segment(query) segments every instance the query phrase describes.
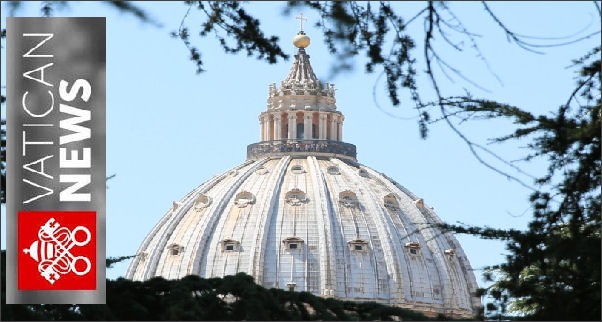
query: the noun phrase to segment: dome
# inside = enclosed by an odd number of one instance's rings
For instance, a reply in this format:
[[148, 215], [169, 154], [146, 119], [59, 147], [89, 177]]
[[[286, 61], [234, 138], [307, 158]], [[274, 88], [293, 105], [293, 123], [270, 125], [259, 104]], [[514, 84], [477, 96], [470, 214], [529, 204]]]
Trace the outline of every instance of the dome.
[[247, 160], [238, 166], [213, 177], [193, 190], [173, 205], [144, 239], [126, 274], [127, 279], [146, 280], [156, 276], [174, 280], [192, 274], [207, 278], [231, 275], [241, 272], [251, 275], [257, 283], [265, 287], [310, 292], [317, 295], [345, 300], [378, 302], [419, 311], [431, 316], [441, 313], [454, 317], [472, 318], [480, 308], [480, 299], [476, 294], [477, 284], [469, 262], [458, 241], [450, 233], [443, 233], [432, 225], [442, 222], [427, 203], [384, 174], [357, 162], [355, 145], [342, 141], [343, 115], [337, 110], [333, 85], [320, 83], [314, 74], [304, 49], [300, 48], [289, 74], [279, 87], [270, 84], [267, 108], [260, 116], [260, 142], [247, 146]]

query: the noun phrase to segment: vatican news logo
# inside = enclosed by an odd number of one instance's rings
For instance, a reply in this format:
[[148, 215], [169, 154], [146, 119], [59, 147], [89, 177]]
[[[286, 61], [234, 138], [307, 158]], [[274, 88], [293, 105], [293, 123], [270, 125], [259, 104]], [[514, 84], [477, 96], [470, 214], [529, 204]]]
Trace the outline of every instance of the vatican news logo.
[[45, 212], [32, 211], [30, 212], [18, 212], [18, 243], [20, 251], [18, 257], [18, 288], [32, 290], [87, 290], [96, 289], [96, 212], [71, 212], [67, 211]]

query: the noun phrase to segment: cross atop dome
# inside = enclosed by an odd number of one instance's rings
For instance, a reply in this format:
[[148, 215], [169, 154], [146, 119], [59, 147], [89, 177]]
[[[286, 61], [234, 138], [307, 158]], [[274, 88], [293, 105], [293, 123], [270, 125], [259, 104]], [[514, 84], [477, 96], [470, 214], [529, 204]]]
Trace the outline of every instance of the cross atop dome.
[[300, 21], [300, 32], [303, 32], [303, 21], [307, 21], [308, 19], [303, 17], [303, 13], [301, 12], [298, 14], [300, 15], [294, 18]]

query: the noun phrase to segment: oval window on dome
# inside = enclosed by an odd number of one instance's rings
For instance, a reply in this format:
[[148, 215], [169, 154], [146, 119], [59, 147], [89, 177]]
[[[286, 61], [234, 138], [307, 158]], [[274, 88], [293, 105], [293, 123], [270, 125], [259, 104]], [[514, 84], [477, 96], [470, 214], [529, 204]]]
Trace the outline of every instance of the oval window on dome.
[[174, 256], [178, 256], [179, 255], [183, 252], [184, 248], [183, 246], [173, 243], [168, 246], [167, 247], [168, 250], [170, 255]]
[[142, 251], [137, 254], [138, 258], [139, 256], [140, 261], [144, 261], [146, 260], [148, 256], [148, 252], [144, 251]]
[[416, 207], [420, 208], [424, 208], [424, 200], [421, 198], [416, 200], [415, 199], [414, 203], [416, 206]]
[[327, 168], [327, 172], [332, 175], [340, 175], [340, 171], [338, 167], [336, 166], [330, 166]]
[[339, 203], [343, 206], [348, 208], [352, 208], [357, 206], [358, 204], [357, 196], [354, 192], [347, 190], [345, 190], [339, 194]]
[[238, 193], [235, 198], [235, 203], [239, 208], [243, 208], [250, 204], [254, 204], [255, 202], [255, 196], [251, 193], [247, 191], [243, 191], [239, 193]]
[[285, 200], [289, 205], [294, 206], [298, 206], [308, 201], [307, 197], [305, 192], [304, 192], [299, 189], [295, 188], [285, 194]]
[[212, 200], [212, 198], [204, 194], [200, 193], [197, 197], [194, 203], [194, 209], [199, 210], [205, 208], [211, 204]]
[[238, 171], [236, 170], [231, 170], [229, 173], [230, 176], [236, 176], [238, 175]]
[[383, 200], [383, 204], [387, 209], [394, 210], [398, 210], [399, 208], [399, 203], [396, 197], [393, 193], [391, 193], [384, 196]]
[[264, 166], [260, 166], [260, 168], [259, 166], [255, 172], [256, 174], [261, 175], [267, 174], [269, 171]]
[[304, 173], [304, 170], [302, 166], [300, 165], [293, 165], [291, 168], [291, 172], [295, 174], [300, 174]]

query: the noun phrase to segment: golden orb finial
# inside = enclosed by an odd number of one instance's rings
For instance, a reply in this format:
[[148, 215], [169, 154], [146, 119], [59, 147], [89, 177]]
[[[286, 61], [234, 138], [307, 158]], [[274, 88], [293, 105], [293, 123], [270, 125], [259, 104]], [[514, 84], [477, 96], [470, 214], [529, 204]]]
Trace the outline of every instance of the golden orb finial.
[[310, 44], [310, 38], [306, 35], [303, 33], [298, 33], [293, 39], [293, 44], [298, 48], [305, 48], [309, 46]]

